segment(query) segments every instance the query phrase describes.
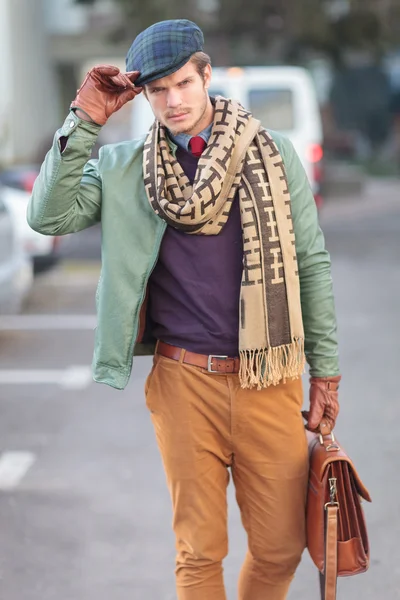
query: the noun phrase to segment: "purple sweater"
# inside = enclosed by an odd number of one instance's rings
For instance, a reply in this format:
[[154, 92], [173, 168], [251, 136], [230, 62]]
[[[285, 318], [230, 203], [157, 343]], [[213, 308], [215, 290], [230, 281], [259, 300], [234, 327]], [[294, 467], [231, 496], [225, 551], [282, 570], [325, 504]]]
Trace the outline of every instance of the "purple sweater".
[[[157, 339], [194, 352], [205, 354], [238, 355], [239, 299], [242, 273], [243, 251], [241, 224], [238, 197], [232, 206], [229, 218], [220, 235], [189, 235], [168, 226], [162, 242], [158, 261], [149, 281], [149, 313], [152, 335]], [[193, 183], [198, 159], [182, 148], [178, 148], [176, 156], [187, 176]]]

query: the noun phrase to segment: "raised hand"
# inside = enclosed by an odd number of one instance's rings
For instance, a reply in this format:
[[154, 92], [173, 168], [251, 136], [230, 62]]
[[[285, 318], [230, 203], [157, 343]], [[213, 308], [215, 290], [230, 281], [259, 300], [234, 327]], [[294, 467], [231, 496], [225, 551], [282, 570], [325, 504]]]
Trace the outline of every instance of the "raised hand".
[[139, 75], [138, 71], [125, 73], [121, 73], [118, 67], [107, 65], [101, 65], [91, 69], [87, 74], [81, 86], [77, 92], [77, 96], [71, 104], [71, 108], [80, 109], [86, 113], [97, 125], [104, 125], [112, 114], [117, 111], [125, 104], [141, 92], [143, 88], [134, 86], [134, 82]]

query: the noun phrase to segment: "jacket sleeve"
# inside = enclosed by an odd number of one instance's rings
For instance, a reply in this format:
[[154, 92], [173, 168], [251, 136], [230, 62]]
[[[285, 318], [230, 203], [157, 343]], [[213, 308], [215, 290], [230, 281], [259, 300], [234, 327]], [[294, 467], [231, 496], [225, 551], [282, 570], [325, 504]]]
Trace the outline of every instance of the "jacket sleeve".
[[[52, 147], [46, 156], [38, 177], [35, 182], [32, 194], [27, 209], [27, 221], [32, 229], [46, 235], [62, 235], [79, 231], [89, 227], [100, 221], [101, 215], [102, 182], [98, 167], [98, 160], [89, 160], [92, 148], [100, 130], [100, 126], [80, 119], [71, 111], [62, 128], [56, 132]], [[64, 138], [65, 147], [62, 153], [60, 138]]]
[[330, 255], [325, 247], [325, 240], [318, 221], [318, 214], [312, 191], [305, 171], [298, 156], [289, 140], [281, 138], [280, 148], [285, 164], [291, 201], [292, 214], [299, 273], [302, 315], [305, 334], [305, 351], [310, 370], [310, 375], [316, 377], [334, 376], [339, 374], [337, 332], [336, 317], [332, 284]]

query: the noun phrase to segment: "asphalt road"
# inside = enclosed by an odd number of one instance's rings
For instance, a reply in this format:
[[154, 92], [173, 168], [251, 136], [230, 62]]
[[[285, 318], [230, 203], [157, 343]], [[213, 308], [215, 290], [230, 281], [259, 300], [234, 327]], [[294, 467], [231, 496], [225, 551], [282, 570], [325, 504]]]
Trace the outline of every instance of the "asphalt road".
[[[0, 600], [174, 600], [174, 540], [170, 529], [171, 513], [163, 472], [143, 396], [144, 381], [150, 366], [149, 358], [137, 358], [129, 386], [123, 393], [90, 381], [90, 367], [93, 345], [94, 295], [99, 269], [99, 230], [95, 228], [64, 240], [64, 259], [56, 269], [38, 277], [23, 316], [0, 322]], [[336, 434], [353, 459], [374, 501], [365, 507], [370, 533], [372, 565], [367, 574], [339, 581], [339, 600], [375, 600], [400, 598], [399, 542], [400, 534], [400, 480], [398, 474], [399, 428], [400, 404], [398, 378], [399, 363], [400, 211], [397, 182], [388, 189], [373, 185], [363, 197], [351, 202], [330, 203], [320, 215], [332, 259], [338, 319], [343, 379], [340, 395], [342, 408]], [[233, 493], [229, 488], [230, 553], [224, 567], [229, 600], [234, 600], [237, 578], [246, 543]], [[305, 552], [289, 596], [290, 600], [311, 600], [319, 598], [316, 572]]]

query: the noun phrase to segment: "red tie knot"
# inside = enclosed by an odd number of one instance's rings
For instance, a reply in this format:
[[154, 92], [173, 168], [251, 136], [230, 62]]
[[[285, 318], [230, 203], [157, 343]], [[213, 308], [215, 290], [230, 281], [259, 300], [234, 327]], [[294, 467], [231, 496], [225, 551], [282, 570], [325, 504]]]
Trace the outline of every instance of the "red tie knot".
[[190, 149], [193, 155], [197, 157], [200, 157], [203, 151], [207, 144], [203, 138], [199, 136], [195, 136], [190, 139], [189, 144]]

